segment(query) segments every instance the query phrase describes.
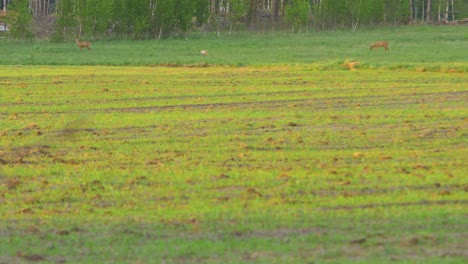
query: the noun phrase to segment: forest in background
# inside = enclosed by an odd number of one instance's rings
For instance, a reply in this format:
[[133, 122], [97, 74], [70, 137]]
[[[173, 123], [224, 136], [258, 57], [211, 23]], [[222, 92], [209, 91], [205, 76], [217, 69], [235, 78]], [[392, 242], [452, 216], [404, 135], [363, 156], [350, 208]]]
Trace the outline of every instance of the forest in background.
[[76, 38], [101, 39], [105, 38], [156, 39], [186, 35], [192, 32], [231, 32], [237, 30], [251, 30], [255, 31], [286, 30], [297, 32], [337, 29], [354, 30], [365, 27], [419, 23], [429, 23], [454, 25], [467, 22], [468, 12], [468, 1], [464, 0], [0, 0], [0, 22], [8, 31], [9, 37], [17, 39], [35, 38], [62, 41]]

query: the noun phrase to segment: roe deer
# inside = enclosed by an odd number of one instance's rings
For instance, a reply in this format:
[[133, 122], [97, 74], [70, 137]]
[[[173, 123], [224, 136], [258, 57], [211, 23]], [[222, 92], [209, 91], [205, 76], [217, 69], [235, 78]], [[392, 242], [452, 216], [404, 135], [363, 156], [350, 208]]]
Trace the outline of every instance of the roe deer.
[[375, 48], [383, 47], [386, 50], [384, 51], [388, 51], [389, 50], [388, 46], [388, 42], [386, 41], [378, 41], [380, 42], [376, 42], [372, 44], [369, 48], [371, 51]]
[[201, 50], [200, 53], [200, 55], [204, 56], [208, 56], [209, 52], [208, 54], [208, 50]]
[[91, 50], [91, 43], [86, 41], [85, 42], [81, 42], [77, 39], [75, 39], [76, 44], [77, 44], [81, 51], [83, 47], [84, 48], [88, 48], [86, 49]]

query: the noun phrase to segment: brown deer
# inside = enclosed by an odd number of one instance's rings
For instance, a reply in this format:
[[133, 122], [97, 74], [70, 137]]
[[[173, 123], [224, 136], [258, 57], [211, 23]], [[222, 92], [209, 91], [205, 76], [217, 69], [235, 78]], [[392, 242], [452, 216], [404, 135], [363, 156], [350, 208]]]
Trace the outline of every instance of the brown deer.
[[91, 43], [86, 41], [85, 42], [81, 42], [77, 39], [75, 39], [75, 41], [77, 45], [80, 49], [81, 51], [83, 47], [84, 48], [88, 48], [86, 49], [91, 50]]
[[388, 51], [389, 50], [388, 46], [388, 42], [386, 41], [378, 41], [380, 42], [376, 42], [371, 45], [370, 45], [369, 49], [372, 51], [375, 48], [383, 47], [386, 50], [384, 51]]

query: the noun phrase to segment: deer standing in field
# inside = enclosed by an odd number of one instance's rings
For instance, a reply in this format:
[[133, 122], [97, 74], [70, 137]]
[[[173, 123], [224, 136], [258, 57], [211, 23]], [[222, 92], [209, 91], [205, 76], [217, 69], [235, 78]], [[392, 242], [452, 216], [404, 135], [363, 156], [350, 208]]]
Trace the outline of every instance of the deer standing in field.
[[386, 50], [384, 51], [388, 51], [389, 50], [388, 46], [388, 42], [386, 41], [378, 41], [380, 42], [376, 42], [371, 45], [370, 45], [369, 49], [372, 51], [375, 48], [383, 47]]
[[91, 50], [91, 43], [86, 41], [85, 42], [81, 42], [77, 39], [75, 39], [75, 41], [77, 45], [80, 49], [81, 51], [83, 47], [84, 48], [88, 48], [86, 49]]

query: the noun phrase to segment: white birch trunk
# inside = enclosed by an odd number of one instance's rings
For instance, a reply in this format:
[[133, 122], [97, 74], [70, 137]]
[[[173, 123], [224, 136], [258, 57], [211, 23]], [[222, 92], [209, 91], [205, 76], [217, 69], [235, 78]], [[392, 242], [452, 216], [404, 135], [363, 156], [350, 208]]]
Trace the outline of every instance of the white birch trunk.
[[432, 12], [431, 7], [432, 9], [432, 0], [427, 0], [427, 4], [426, 17], [426, 21], [429, 22], [432, 20], [431, 14]]

